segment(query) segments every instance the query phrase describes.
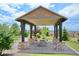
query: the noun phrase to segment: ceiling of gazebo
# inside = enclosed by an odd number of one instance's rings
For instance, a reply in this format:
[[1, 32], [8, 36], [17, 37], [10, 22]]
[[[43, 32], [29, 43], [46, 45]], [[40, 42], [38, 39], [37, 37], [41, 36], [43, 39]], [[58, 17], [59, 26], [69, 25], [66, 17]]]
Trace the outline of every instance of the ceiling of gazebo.
[[37, 8], [26, 14], [25, 14], [18, 18], [17, 19], [19, 22], [21, 20], [22, 22], [22, 19], [29, 22], [34, 24], [37, 25], [53, 25], [57, 23], [60, 19], [61, 18], [67, 19], [66, 18], [66, 17], [60, 15], [45, 8], [41, 6]]

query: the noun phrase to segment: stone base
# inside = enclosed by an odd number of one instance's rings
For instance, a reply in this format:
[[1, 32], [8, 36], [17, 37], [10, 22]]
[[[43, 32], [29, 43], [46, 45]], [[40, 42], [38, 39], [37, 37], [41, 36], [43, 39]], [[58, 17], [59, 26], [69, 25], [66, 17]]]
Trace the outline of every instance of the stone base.
[[19, 42], [18, 47], [19, 49], [23, 49], [26, 48], [26, 43], [24, 42]]
[[29, 42], [29, 44], [32, 44], [33, 41], [30, 37]]

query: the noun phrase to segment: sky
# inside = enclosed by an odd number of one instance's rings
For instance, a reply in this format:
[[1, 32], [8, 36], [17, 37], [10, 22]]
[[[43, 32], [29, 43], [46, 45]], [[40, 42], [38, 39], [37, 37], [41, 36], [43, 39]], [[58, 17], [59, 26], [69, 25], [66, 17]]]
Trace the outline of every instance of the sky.
[[[0, 23], [8, 23], [10, 25], [14, 23], [18, 23], [19, 26], [19, 22], [17, 22], [14, 20], [18, 17], [19, 17], [24, 14], [27, 13], [32, 10], [36, 8], [41, 5], [42, 6], [49, 9], [50, 10], [60, 14], [61, 15], [62, 15], [68, 18], [67, 21], [66, 20], [63, 24], [63, 29], [64, 27], [69, 31], [79, 31], [79, 27], [78, 29], [79, 25], [79, 4], [77, 3], [20, 3], [22, 4], [16, 3], [3, 3], [1, 4], [0, 2]], [[53, 30], [53, 26], [46, 26], [50, 29], [48, 30]], [[29, 29], [29, 25], [26, 25], [26, 29], [28, 30]], [[40, 27], [42, 27], [41, 25]]]

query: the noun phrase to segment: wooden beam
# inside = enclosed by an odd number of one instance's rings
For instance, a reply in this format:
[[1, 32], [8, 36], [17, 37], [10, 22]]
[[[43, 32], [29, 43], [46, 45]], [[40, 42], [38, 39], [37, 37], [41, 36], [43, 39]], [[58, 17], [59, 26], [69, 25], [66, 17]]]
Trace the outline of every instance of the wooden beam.
[[21, 22], [21, 38], [22, 40], [20, 41], [24, 42], [25, 39], [24, 38], [25, 27], [25, 23]]
[[26, 20], [22, 19], [17, 19], [16, 21], [25, 23], [25, 24], [36, 25]]
[[67, 19], [63, 18], [61, 18], [56, 22], [55, 26], [56, 24], [59, 25], [61, 21], [62, 22], [63, 22]]

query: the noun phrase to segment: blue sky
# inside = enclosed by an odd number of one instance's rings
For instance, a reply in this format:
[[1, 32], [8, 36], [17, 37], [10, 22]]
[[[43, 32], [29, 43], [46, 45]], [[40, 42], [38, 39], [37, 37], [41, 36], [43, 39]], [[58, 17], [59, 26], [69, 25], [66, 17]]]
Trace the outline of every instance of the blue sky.
[[[68, 29], [66, 30], [73, 31], [79, 31], [79, 27], [78, 29], [79, 25], [79, 4], [72, 3], [74, 4], [70, 3], [45, 3], [47, 4], [40, 3], [36, 4], [38, 3], [33, 4], [35, 3], [20, 3], [22, 4], [14, 3], [8, 3], [4, 4], [0, 4], [0, 23], [5, 23], [3, 22], [10, 24], [12, 24], [16, 22], [15, 19], [20, 16], [26, 13], [27, 13], [33, 9], [41, 5], [49, 9], [50, 10], [60, 14], [68, 18], [68, 20], [63, 23], [63, 27], [66, 27]], [[53, 26], [47, 26], [51, 31], [53, 28]], [[27, 24], [26, 27], [27, 28], [29, 29], [29, 27]]]

